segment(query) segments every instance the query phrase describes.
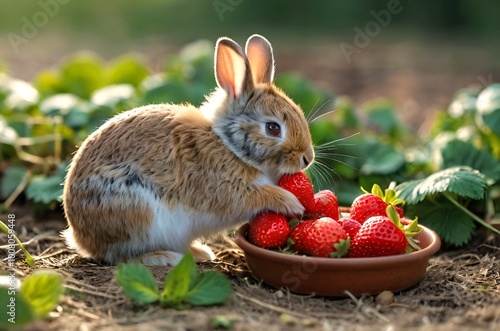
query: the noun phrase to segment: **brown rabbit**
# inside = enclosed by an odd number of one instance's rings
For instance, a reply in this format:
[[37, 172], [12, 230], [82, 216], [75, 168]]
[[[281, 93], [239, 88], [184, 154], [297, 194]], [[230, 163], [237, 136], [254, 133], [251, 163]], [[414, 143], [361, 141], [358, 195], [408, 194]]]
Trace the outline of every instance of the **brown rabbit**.
[[240, 46], [228, 38], [219, 38], [215, 52], [215, 71], [218, 88], [199, 109], [190, 105], [163, 104], [143, 106], [120, 114], [109, 120], [87, 138], [74, 156], [64, 185], [63, 204], [69, 228], [63, 233], [70, 247], [74, 248], [83, 256], [113, 264], [124, 261], [135, 261], [150, 265], [175, 265], [189, 249], [198, 261], [214, 259], [214, 255], [210, 248], [195, 239], [206, 237], [249, 220], [260, 212], [268, 210], [290, 215], [300, 215], [305, 209], [293, 194], [275, 185], [282, 174], [299, 172], [313, 161], [314, 153], [308, 125], [301, 109], [273, 84], [274, 64], [272, 49], [268, 41], [259, 35], [253, 35], [248, 39], [245, 54]]

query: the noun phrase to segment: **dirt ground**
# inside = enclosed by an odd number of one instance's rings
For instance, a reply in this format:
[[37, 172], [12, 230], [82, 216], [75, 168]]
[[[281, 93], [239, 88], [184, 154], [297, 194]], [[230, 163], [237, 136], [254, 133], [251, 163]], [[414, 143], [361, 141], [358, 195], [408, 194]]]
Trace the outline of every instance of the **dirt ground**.
[[[214, 317], [221, 317], [234, 322], [232, 330], [430, 330], [497, 330], [500, 325], [500, 237], [480, 231], [470, 245], [459, 250], [450, 250], [445, 247], [431, 259], [424, 279], [413, 287], [395, 294], [395, 302], [389, 305], [378, 304], [375, 296], [365, 296], [358, 298], [333, 298], [304, 296], [292, 294], [286, 290], [272, 288], [255, 280], [248, 271], [242, 251], [231, 241], [231, 235], [210, 244], [218, 256], [214, 262], [199, 264], [199, 268], [220, 270], [231, 279], [235, 292], [226, 304], [214, 307], [196, 308], [180, 311], [162, 308], [157, 305], [139, 306], [123, 295], [114, 280], [114, 267], [92, 263], [67, 250], [57, 233], [66, 226], [64, 220], [58, 212], [42, 219], [35, 219], [26, 207], [18, 207], [11, 211], [16, 214], [16, 231], [28, 250], [35, 256], [36, 265], [33, 269], [26, 266], [22, 252], [17, 253], [16, 274], [20, 279], [37, 269], [52, 269], [64, 276], [66, 291], [60, 305], [47, 319], [30, 325], [27, 330], [196, 330], [213, 329], [211, 322]], [[153, 272], [160, 288], [169, 267], [153, 267]], [[0, 270], [7, 270], [7, 251], [4, 247], [0, 251]], [[6, 242], [6, 235], [0, 234], [0, 243]], [[0, 219], [6, 220], [6, 215], [0, 215]]]

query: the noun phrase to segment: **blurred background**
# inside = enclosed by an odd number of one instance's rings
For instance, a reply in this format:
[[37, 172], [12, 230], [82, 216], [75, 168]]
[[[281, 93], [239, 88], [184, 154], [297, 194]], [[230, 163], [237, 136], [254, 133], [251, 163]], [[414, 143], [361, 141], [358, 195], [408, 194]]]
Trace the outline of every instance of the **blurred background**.
[[278, 72], [296, 72], [334, 94], [347, 95], [357, 104], [376, 97], [387, 97], [394, 100], [400, 110], [399, 116], [417, 126], [426, 120], [421, 111], [430, 111], [446, 107], [457, 88], [474, 84], [486, 85], [500, 78], [500, 62], [498, 58], [500, 47], [498, 14], [500, 10], [500, 2], [447, 0], [436, 1], [386, 0], [343, 1], [229, 0], [182, 1], [178, 0], [110, 0], [106, 1], [44, 0], [3, 1], [0, 13], [0, 63], [12, 76], [30, 80], [43, 68], [58, 65], [66, 55], [88, 49], [106, 60], [128, 52], [142, 53], [152, 72], [160, 71], [165, 58], [177, 52], [184, 45], [197, 39], [206, 39], [213, 44], [219, 36], [228, 36], [242, 44], [250, 34], [258, 33], [267, 37], [275, 48]]

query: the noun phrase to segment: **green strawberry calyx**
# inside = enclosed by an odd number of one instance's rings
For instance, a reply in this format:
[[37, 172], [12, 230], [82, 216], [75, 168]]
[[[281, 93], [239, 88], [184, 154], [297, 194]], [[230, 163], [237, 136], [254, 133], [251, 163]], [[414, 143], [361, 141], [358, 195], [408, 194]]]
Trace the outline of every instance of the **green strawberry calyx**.
[[351, 241], [350, 237], [347, 237], [347, 239], [340, 239], [338, 243], [333, 244], [335, 251], [332, 252], [328, 255], [332, 258], [339, 258], [343, 257], [347, 255], [350, 247], [350, 241]]
[[374, 195], [380, 197], [386, 203], [390, 205], [399, 206], [405, 205], [405, 201], [402, 199], [398, 198], [396, 192], [391, 188], [385, 189], [385, 193], [378, 184], [374, 184], [372, 187], [371, 192], [369, 192], [363, 188], [360, 189], [365, 193]]
[[397, 211], [393, 205], [388, 205], [386, 209], [387, 215], [392, 222], [394, 224], [401, 230], [402, 230], [406, 237], [410, 246], [413, 250], [417, 251], [421, 249], [418, 245], [416, 241], [413, 237], [417, 235], [422, 231], [422, 227], [418, 223], [418, 217], [415, 217], [415, 219], [406, 225], [401, 222], [399, 215]]

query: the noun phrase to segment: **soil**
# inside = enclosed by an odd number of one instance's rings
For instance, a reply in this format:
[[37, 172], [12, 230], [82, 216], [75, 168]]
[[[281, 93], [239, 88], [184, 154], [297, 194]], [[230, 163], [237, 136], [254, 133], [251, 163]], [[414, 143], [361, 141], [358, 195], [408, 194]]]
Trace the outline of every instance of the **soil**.
[[[229, 301], [223, 305], [182, 310], [164, 309], [157, 305], [140, 306], [124, 296], [114, 280], [115, 267], [97, 264], [82, 258], [67, 249], [58, 234], [67, 224], [59, 212], [39, 220], [34, 217], [28, 206], [17, 206], [8, 213], [16, 213], [16, 230], [22, 242], [35, 258], [37, 264], [32, 268], [28, 267], [21, 252], [16, 255], [16, 276], [21, 279], [35, 270], [49, 268], [64, 276], [66, 291], [60, 304], [47, 319], [31, 324], [26, 330], [195, 330], [216, 329], [211, 324], [216, 317], [232, 323], [232, 330], [430, 330], [497, 330], [500, 324], [500, 237], [484, 231], [479, 231], [471, 244], [458, 250], [452, 250], [445, 247], [430, 260], [424, 279], [411, 288], [394, 293], [394, 303], [384, 302], [382, 296], [369, 296], [341, 298], [333, 298], [295, 295], [284, 289], [276, 289], [259, 282], [252, 277], [245, 262], [244, 254], [233, 242], [229, 233], [209, 243], [218, 256], [214, 262], [198, 264], [200, 269], [215, 269], [227, 275], [232, 282], [235, 291]], [[171, 267], [151, 267], [160, 288]], [[0, 270], [8, 270], [6, 248], [0, 247]], [[6, 242], [6, 234], [0, 234], [0, 242]], [[5, 213], [0, 219], [7, 220]]]

